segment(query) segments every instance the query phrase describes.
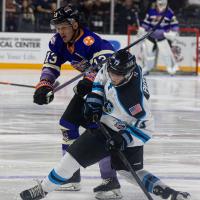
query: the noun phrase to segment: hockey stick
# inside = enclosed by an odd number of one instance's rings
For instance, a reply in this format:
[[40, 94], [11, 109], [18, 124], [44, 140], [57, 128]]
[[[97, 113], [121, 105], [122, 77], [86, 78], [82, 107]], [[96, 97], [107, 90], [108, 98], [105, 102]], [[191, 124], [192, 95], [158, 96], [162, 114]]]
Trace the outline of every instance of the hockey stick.
[[17, 86], [22, 87], [35, 88], [35, 86], [31, 85], [21, 84], [8, 82], [4, 82], [0, 81], [0, 84], [6, 85]]
[[[132, 47], [134, 46], [148, 37], [159, 27], [165, 16], [167, 12], [168, 6], [168, 2], [163, 15], [159, 21], [153, 29], [142, 37], [126, 47], [121, 50], [127, 50]], [[77, 80], [83, 76], [84, 76], [85, 72], [83, 73], [82, 73], [78, 75], [70, 80], [64, 83], [58, 87], [54, 89], [54, 93], [60, 90], [70, 84]], [[97, 65], [103, 65], [103, 64], [107, 62], [108, 58], [106, 59], [102, 62]], [[88, 70], [92, 69], [91, 68], [95, 69], [95, 67], [89, 67]], [[115, 55], [118, 51], [114, 53]], [[97, 67], [99, 66], [95, 66]]]
[[83, 76], [84, 76], [85, 73], [81, 73], [79, 74], [73, 78], [66, 82], [62, 84], [57, 87], [54, 88], [54, 93], [58, 92], [60, 90], [70, 84], [74, 82]]
[[[0, 81], [0, 84], [7, 85], [15, 86], [24, 87], [30, 88], [34, 88], [37, 86], [32, 85], [20, 84], [16, 83], [6, 82]], [[53, 88], [56, 88], [61, 84], [57, 81], [56, 81], [53, 86], [55, 87]]]
[[[149, 200], [153, 200], [153, 199], [146, 189], [144, 185], [141, 181], [140, 179], [132, 167], [130, 163], [125, 156], [120, 150], [116, 150], [117, 152], [117, 154], [120, 159], [131, 173], [133, 177], [137, 183], [148, 199]], [[106, 139], [110, 139], [112, 138], [110, 134], [103, 124], [99, 122], [98, 121], [99, 128], [100, 126], [100, 131], [103, 133], [106, 138]]]
[[138, 29], [140, 26], [140, 22], [139, 18], [138, 13], [137, 11], [134, 12], [135, 16], [136, 22]]

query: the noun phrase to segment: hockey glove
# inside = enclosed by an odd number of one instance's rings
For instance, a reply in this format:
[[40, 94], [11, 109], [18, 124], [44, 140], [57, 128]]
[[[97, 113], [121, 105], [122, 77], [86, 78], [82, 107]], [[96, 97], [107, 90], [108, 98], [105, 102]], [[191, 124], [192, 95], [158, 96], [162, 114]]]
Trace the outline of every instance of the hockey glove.
[[120, 130], [121, 131], [114, 133], [116, 134], [113, 134], [111, 138], [106, 141], [106, 146], [107, 150], [111, 151], [120, 150], [122, 151], [125, 150], [129, 143], [131, 143], [133, 139], [132, 140], [132, 136], [128, 133], [124, 131]]
[[80, 80], [77, 85], [73, 88], [75, 94], [76, 94], [81, 97], [83, 97], [90, 92], [91, 92], [92, 88], [93, 82], [85, 78], [81, 80]]
[[146, 31], [143, 27], [139, 27], [139, 28], [137, 32], [137, 36], [140, 37], [144, 36], [147, 32]]
[[53, 85], [47, 80], [42, 80], [36, 85], [36, 89], [33, 97], [34, 104], [35, 103], [39, 105], [48, 104], [52, 101], [53, 101], [54, 97], [53, 90]]
[[168, 32], [164, 32], [163, 34], [164, 36], [167, 40], [174, 41], [178, 35], [178, 32], [174, 31], [170, 31]]
[[100, 95], [93, 93], [91, 93], [87, 95], [86, 101], [84, 105], [83, 112], [84, 118], [89, 122], [95, 122], [99, 121], [102, 115], [102, 111], [103, 99]]

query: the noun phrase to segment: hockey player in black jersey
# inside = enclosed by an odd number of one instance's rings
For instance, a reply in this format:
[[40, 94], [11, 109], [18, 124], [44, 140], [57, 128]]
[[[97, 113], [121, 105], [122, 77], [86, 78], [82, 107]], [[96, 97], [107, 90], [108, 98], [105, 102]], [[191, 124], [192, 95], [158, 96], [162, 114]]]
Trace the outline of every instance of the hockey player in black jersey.
[[67, 181], [81, 166], [85, 168], [97, 162], [101, 159], [109, 155], [111, 156], [112, 166], [116, 170], [130, 182], [135, 183], [135, 182], [127, 168], [119, 158], [115, 152], [118, 150], [122, 151], [139, 177], [148, 192], [167, 200], [190, 200], [190, 193], [177, 191], [163, 183], [160, 179], [143, 168], [143, 145], [150, 140], [154, 125], [153, 118], [150, 111], [148, 102], [149, 98], [149, 94], [146, 82], [143, 77], [141, 69], [136, 63], [135, 57], [126, 51], [122, 50], [117, 53], [110, 58], [107, 63], [98, 73], [93, 84], [92, 92], [87, 95], [86, 102], [83, 109], [86, 120], [91, 121], [99, 121], [105, 126], [111, 137], [108, 141], [101, 128], [87, 130], [70, 146], [68, 151], [58, 164], [41, 183], [31, 188], [20, 193], [21, 199], [26, 200], [37, 200], [41, 199]]

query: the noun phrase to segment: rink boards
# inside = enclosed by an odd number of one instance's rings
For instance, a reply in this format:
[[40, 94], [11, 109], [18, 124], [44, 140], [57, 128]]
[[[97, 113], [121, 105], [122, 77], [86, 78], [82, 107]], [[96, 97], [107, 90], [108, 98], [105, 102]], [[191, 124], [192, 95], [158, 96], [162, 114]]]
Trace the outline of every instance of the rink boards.
[[[35, 33], [0, 33], [0, 69], [41, 69], [43, 63], [48, 49], [48, 44], [53, 34]], [[177, 37], [173, 44], [172, 49], [174, 53], [181, 70], [191, 72], [195, 71], [198, 65], [198, 50], [196, 37]], [[114, 47], [117, 50], [126, 46], [127, 46], [127, 35], [101, 35], [101, 37], [108, 40]], [[138, 45], [137, 48], [132, 48], [131, 50], [136, 56], [139, 62], [140, 58], [140, 45]], [[158, 68], [164, 71], [165, 67], [161, 58], [158, 58]], [[67, 63], [63, 65], [63, 69], [72, 69], [71, 64]], [[138, 38], [134, 37], [134, 41]], [[200, 72], [200, 69], [197, 70]]]

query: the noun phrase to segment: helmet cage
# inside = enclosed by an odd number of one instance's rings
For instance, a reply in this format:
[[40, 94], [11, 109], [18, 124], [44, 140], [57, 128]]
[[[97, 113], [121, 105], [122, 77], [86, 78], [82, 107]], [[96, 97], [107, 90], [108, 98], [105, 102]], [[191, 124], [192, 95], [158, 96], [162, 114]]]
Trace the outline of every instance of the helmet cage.
[[166, 6], [167, 6], [167, 2], [169, 1], [165, 0], [156, 0], [156, 4], [157, 8], [161, 11], [165, 10]]

